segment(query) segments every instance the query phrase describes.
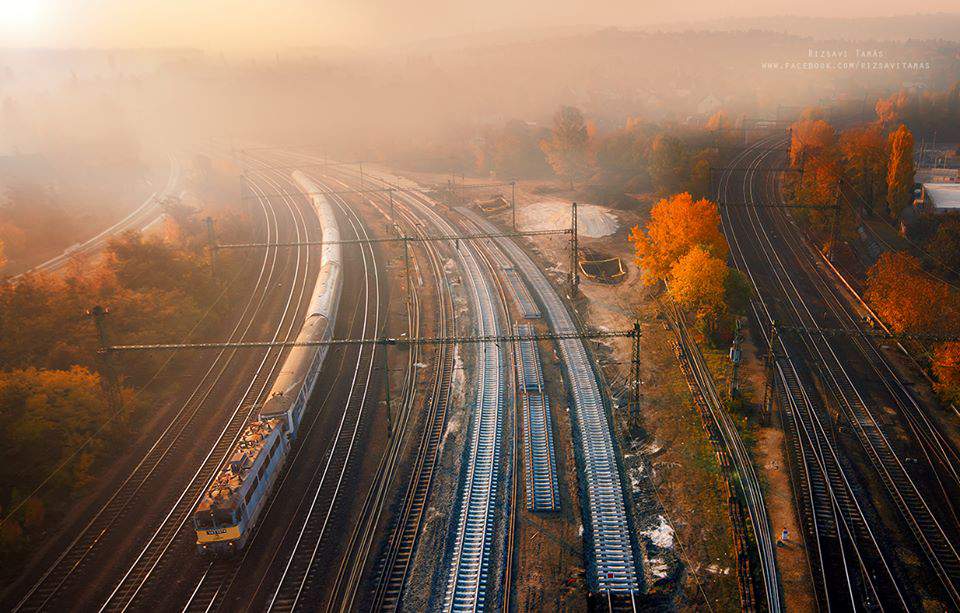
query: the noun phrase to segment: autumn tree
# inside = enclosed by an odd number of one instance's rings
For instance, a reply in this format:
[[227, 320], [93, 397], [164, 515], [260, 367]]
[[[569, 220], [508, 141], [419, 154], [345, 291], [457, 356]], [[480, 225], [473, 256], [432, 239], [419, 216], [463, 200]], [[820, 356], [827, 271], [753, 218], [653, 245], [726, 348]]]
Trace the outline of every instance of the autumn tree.
[[960, 218], [952, 217], [941, 222], [933, 236], [926, 245], [929, 252], [936, 260], [939, 267], [946, 272], [960, 269]]
[[947, 285], [923, 272], [918, 259], [904, 252], [885, 252], [868, 271], [865, 298], [878, 315], [895, 333], [929, 333], [943, 329], [944, 322], [956, 321], [956, 303]]
[[698, 321], [708, 329], [712, 329], [716, 322], [726, 309], [725, 296], [726, 282], [729, 272], [728, 268], [723, 260], [715, 256], [699, 245], [695, 245], [671, 266], [669, 278], [669, 292], [671, 297], [681, 309], [695, 314]]
[[[97, 435], [85, 452], [98, 456], [105, 451], [116, 428], [109, 427], [110, 408], [104, 398], [99, 375], [78, 365], [68, 370], [42, 370], [34, 368], [0, 372], [0, 412], [6, 425], [0, 432], [0, 491], [8, 493], [17, 488], [28, 491], [44, 478], [88, 436]], [[59, 476], [52, 486], [72, 491], [83, 485], [90, 478], [89, 463], [75, 462]], [[34, 504], [26, 506], [25, 527], [34, 527], [43, 522], [43, 507]], [[10, 507], [13, 500], [3, 499], [4, 506]]]
[[635, 246], [638, 265], [643, 269], [644, 284], [652, 285], [663, 279], [669, 278], [673, 265], [694, 246], [700, 246], [705, 252], [724, 261], [728, 252], [728, 246], [720, 228], [720, 218], [717, 204], [705, 199], [694, 200], [688, 192], [660, 200], [653, 208], [644, 232], [637, 226], [632, 229], [630, 240]]
[[856, 195], [863, 199], [869, 208], [874, 209], [886, 200], [886, 179], [888, 159], [887, 141], [879, 125], [872, 124], [866, 126], [853, 128], [843, 131], [840, 136], [840, 148], [844, 161], [846, 182], [854, 190]]
[[960, 404], [960, 342], [954, 342], [941, 343], [935, 348], [932, 361], [932, 371], [937, 380], [936, 389], [945, 402]]
[[567, 106], [562, 106], [554, 116], [552, 132], [550, 138], [541, 141], [540, 146], [554, 172], [559, 176], [568, 180], [572, 190], [574, 182], [585, 177], [590, 167], [590, 136], [587, 124], [581, 111], [575, 107]]
[[798, 167], [805, 163], [809, 158], [815, 158], [824, 152], [828, 152], [836, 146], [837, 136], [835, 129], [827, 121], [820, 119], [808, 119], [792, 123], [791, 130], [790, 161], [793, 166]]
[[877, 116], [877, 120], [881, 127], [884, 127], [902, 119], [907, 109], [909, 98], [906, 91], [901, 90], [887, 98], [882, 98], [878, 100], [875, 106], [875, 112]]
[[888, 136], [890, 152], [887, 175], [887, 202], [891, 217], [896, 218], [904, 208], [909, 205], [914, 182], [914, 169], [913, 156], [914, 142], [913, 135], [906, 126], [902, 124]]

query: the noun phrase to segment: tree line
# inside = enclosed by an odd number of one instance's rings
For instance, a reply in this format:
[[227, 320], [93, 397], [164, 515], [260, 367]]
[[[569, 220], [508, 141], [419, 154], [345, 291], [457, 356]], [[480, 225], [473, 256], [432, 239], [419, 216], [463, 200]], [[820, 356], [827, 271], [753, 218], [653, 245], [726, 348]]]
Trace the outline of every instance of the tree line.
[[[219, 276], [231, 283], [218, 282], [211, 273], [204, 231], [196, 209], [174, 201], [167, 205], [167, 222], [160, 236], [130, 232], [110, 240], [97, 262], [73, 262], [64, 274], [28, 274], [19, 279], [0, 284], [0, 419], [4, 424], [0, 436], [0, 560], [10, 560], [21, 554], [50, 522], [91, 481], [97, 469], [121, 450], [138, 428], [147, 407], [163, 399], [145, 387], [170, 357], [145, 354], [127, 362], [114, 361], [120, 392], [122, 410], [117, 414], [105, 388], [105, 364], [97, 352], [99, 342], [93, 322], [86, 312], [94, 305], [109, 305], [108, 328], [112, 341], [130, 342], [199, 340], [228, 319], [249, 275], [245, 254], [225, 254], [218, 261]], [[249, 222], [225, 211], [217, 211], [219, 231], [226, 241], [250, 238]], [[178, 356], [167, 367], [181, 367], [190, 356]]]
[[581, 189], [588, 197], [612, 204], [634, 202], [631, 196], [646, 195], [661, 197], [687, 192], [697, 197], [707, 197], [711, 188], [711, 166], [716, 166], [718, 145], [730, 142], [743, 120], [734, 120], [719, 111], [703, 126], [690, 126], [673, 123], [655, 123], [636, 118], [628, 119], [622, 127], [602, 132], [576, 107], [562, 105], [555, 114], [549, 127], [515, 120], [508, 122], [501, 128], [488, 127], [482, 130], [474, 148], [474, 169], [483, 174], [493, 174], [503, 179], [559, 177], [570, 190]]

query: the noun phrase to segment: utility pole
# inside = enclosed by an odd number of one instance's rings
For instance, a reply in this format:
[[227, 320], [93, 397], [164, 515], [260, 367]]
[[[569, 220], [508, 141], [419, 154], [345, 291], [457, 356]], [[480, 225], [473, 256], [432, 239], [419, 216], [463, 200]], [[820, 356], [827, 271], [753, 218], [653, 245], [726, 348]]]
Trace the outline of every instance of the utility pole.
[[405, 298], [408, 308], [409, 308], [411, 296], [410, 296], [412, 288], [411, 287], [410, 261], [409, 250], [409, 242], [405, 234], [403, 238], [404, 252], [405, 282], [406, 282], [406, 294]]
[[389, 203], [390, 217], [390, 221], [393, 222], [395, 218], [394, 215], [394, 208], [393, 189], [388, 187]]
[[571, 237], [570, 290], [571, 297], [573, 296], [579, 283], [578, 260], [578, 226], [577, 203], [573, 201], [572, 206], [572, 223], [571, 227], [572, 233]]
[[111, 413], [118, 414], [122, 409], [122, 398], [116, 375], [113, 366], [111, 353], [106, 348], [110, 346], [105, 323], [105, 318], [111, 311], [107, 308], [98, 305], [87, 311], [87, 315], [93, 318], [97, 333], [99, 346], [98, 351], [101, 360], [104, 377], [101, 378], [101, 388], [107, 400]]
[[511, 197], [512, 219], [513, 230], [516, 232], [517, 230], [517, 221], [516, 202], [515, 198], [516, 186], [516, 181], [515, 179], [511, 181]]
[[630, 417], [637, 417], [640, 413], [640, 396], [641, 374], [641, 329], [639, 321], [635, 321], [633, 328], [632, 343], [631, 382], [632, 390], [631, 407], [629, 411]]
[[738, 373], [741, 360], [741, 346], [742, 342], [741, 327], [741, 323], [739, 318], [736, 323], [736, 332], [730, 352], [730, 357], [732, 369], [729, 387], [729, 395], [730, 401], [734, 399], [738, 392]]
[[830, 246], [828, 256], [829, 262], [834, 263], [835, 261], [835, 254], [837, 245], [839, 238], [840, 213], [841, 195], [841, 190], [839, 180], [838, 182], [836, 190], [836, 195], [832, 225]]
[[365, 189], [364, 188], [364, 179], [363, 164], [361, 160], [359, 163], [358, 161], [360, 177], [361, 190]]
[[207, 230], [208, 247], [210, 255], [211, 276], [216, 280], [216, 253], [217, 249], [216, 238], [214, 227], [214, 220], [209, 216], [204, 219]]
[[771, 324], [768, 348], [768, 352], [765, 361], [765, 381], [764, 396], [762, 412], [766, 420], [772, 413], [772, 408], [775, 384], [775, 350], [777, 339], [777, 325], [774, 320]]

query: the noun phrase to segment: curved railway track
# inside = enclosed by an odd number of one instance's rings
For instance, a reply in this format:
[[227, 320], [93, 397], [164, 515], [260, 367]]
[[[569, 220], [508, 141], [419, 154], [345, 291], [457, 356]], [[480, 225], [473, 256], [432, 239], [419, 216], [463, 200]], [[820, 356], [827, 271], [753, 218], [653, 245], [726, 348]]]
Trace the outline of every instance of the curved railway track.
[[706, 404], [722, 443], [735, 467], [735, 479], [748, 512], [757, 556], [759, 561], [765, 600], [767, 609], [774, 612], [783, 610], [772, 532], [761, 485], [753, 461], [742, 439], [725, 406], [705, 359], [696, 342], [690, 338], [684, 314], [674, 307], [675, 312], [670, 318], [698, 384], [706, 399]]
[[[14, 610], [40, 610], [52, 607], [62, 595], [76, 585], [78, 576], [100, 563], [109, 552], [113, 532], [122, 521], [150, 496], [159, 479], [164, 479], [170, 463], [196, 441], [190, 435], [207, 416], [202, 411], [227, 375], [238, 354], [236, 350], [221, 350], [215, 357], [181, 406], [169, 419], [169, 423], [119, 486], [90, 519], [77, 532], [74, 538], [16, 604]], [[264, 252], [253, 289], [228, 337], [232, 340], [244, 339], [251, 333], [254, 323], [266, 307], [268, 291], [276, 285], [275, 279], [282, 274], [282, 263], [275, 248]], [[260, 198], [259, 203], [264, 220], [267, 241], [275, 240], [280, 228], [277, 209], [267, 200]]]
[[[183, 610], [207, 611], [230, 607], [256, 608], [261, 605], [261, 596], [271, 583], [270, 567], [276, 563], [283, 550], [278, 544], [300, 532], [304, 520], [299, 509], [307, 505], [307, 497], [315, 490], [308, 486], [302, 493], [297, 512], [286, 520], [284, 531], [275, 537], [278, 545], [271, 548], [268, 544], [266, 550], [273, 553], [267, 570], [257, 568], [255, 559], [251, 557], [252, 545], [247, 546], [240, 557], [213, 562], [198, 580]], [[331, 412], [331, 402], [337, 402], [358, 386], [354, 385], [340, 389], [334, 384], [329, 384], [323, 399], [314, 398], [306, 414], [290, 458], [269, 500], [268, 505], [251, 538], [251, 544], [261, 545], [258, 535], [269, 530], [271, 522], [280, 521], [284, 510], [277, 502], [289, 496], [298, 479], [315, 486], [320, 466], [302, 476], [293, 469], [303, 464], [301, 457], [316, 451], [317, 438], [314, 434], [323, 423], [322, 414]], [[342, 334], [351, 337], [373, 334], [370, 321], [380, 309], [379, 293], [371, 297], [371, 283], [365, 283], [361, 298], [355, 302], [349, 317], [337, 317], [346, 326]], [[353, 380], [365, 377], [363, 356], [346, 351], [336, 361], [325, 367], [320, 376], [329, 380]], [[358, 267], [371, 266], [367, 250], [362, 250]], [[311, 594], [309, 606], [316, 607], [315, 594]], [[276, 173], [278, 180], [290, 180], [284, 174]], [[358, 220], [350, 213], [349, 220], [357, 227]], [[335, 366], [336, 372], [328, 371]], [[229, 602], [223, 599], [233, 597]]]
[[[871, 527], [875, 515], [862, 500], [861, 488], [848, 475], [850, 467], [835, 445], [835, 425], [817, 402], [804, 373], [796, 369], [795, 356], [810, 356], [803, 361], [816, 367], [819, 381], [830, 391], [844, 417], [844, 427], [853, 431], [885, 488], [945, 588], [945, 597], [956, 605], [956, 584], [960, 568], [951, 539], [898, 456], [850, 373], [849, 367], [822, 333], [800, 334], [799, 342], [778, 338], [774, 347], [784, 356], [777, 361], [778, 375], [788, 403], [786, 418], [797, 434], [793, 453], [806, 509], [802, 514], [812, 540], [811, 567], [822, 606], [860, 606], [865, 599], [881, 606], [908, 608], [913, 598], [901, 590], [902, 574]], [[763, 283], [774, 283], [774, 294], [783, 296], [785, 302], [777, 302], [791, 322], [814, 328], [823, 325], [797, 285], [798, 271], [783, 261], [791, 255], [801, 262], [810, 255], [801, 251], [799, 240], [781, 224], [780, 234], [775, 236], [757, 208], [750, 208], [736, 219], [726, 210], [724, 220], [738, 266], [749, 274], [759, 292], [753, 308], [763, 330], [775, 317], [772, 311], [775, 307], [763, 299]], [[823, 278], [810, 269], [804, 283], [812, 283], [814, 292], [827, 306], [826, 315], [843, 321], [844, 307]], [[775, 184], [756, 181], [757, 170], [744, 174], [743, 191], [747, 202], [779, 202]], [[877, 368], [877, 356], [855, 341], [853, 345], [873, 368]], [[757, 155], [749, 163], [759, 170], [770, 152]], [[740, 235], [759, 251], [746, 257]], [[786, 254], [774, 247], [774, 240], [781, 238], [788, 244]], [[766, 192], [756, 193], [757, 184]]]
[[[267, 350], [257, 365], [254, 376], [244, 390], [241, 399], [235, 406], [215, 441], [186, 485], [173, 500], [164, 500], [161, 508], [168, 509], [122, 577], [100, 606], [101, 611], [146, 607], [150, 592], [157, 587], [162, 562], [171, 562], [168, 553], [179, 538], [192, 539], [193, 533], [187, 527], [191, 513], [236, 442], [243, 428], [255, 413], [276, 371], [281, 366], [285, 350]], [[299, 316], [307, 293], [310, 251], [305, 248], [297, 248], [295, 254], [295, 282], [291, 286], [285, 299], [281, 322], [272, 335], [271, 340], [293, 340], [299, 332], [301, 320]], [[281, 198], [295, 222], [295, 238], [299, 241], [308, 239], [308, 228], [301, 211], [292, 198], [285, 195]], [[255, 185], [251, 185], [260, 197], [269, 200], [267, 193]], [[267, 177], [261, 176], [270, 189], [276, 190], [276, 184]]]
[[[806, 504], [801, 507], [801, 518], [807, 527], [809, 562], [818, 600], [822, 608], [856, 607], [858, 603], [886, 601], [906, 604], [886, 552], [871, 526], [876, 521], [871, 509], [861, 498], [859, 486], [848, 476], [849, 468], [836, 446], [832, 432], [832, 424], [821, 405], [813, 383], [800, 376], [792, 355], [802, 349], [788, 347], [783, 338], [777, 338], [775, 349], [780, 357], [775, 364], [786, 406], [785, 419], [794, 434], [791, 450], [799, 487]], [[737, 266], [746, 273], [757, 288], [757, 299], [751, 304], [768, 344], [772, 340], [764, 327], [775, 319], [757, 279], [763, 279], [756, 263], [751, 265], [727, 210], [724, 222]], [[755, 170], [745, 174], [742, 185], [742, 196], [754, 203], [753, 184]], [[756, 234], [764, 229], [751, 218], [749, 245], [763, 245]], [[770, 152], [761, 152], [749, 162], [758, 169]], [[786, 284], [786, 269], [774, 269], [777, 283]], [[765, 249], [761, 259], [771, 266], [774, 260]], [[884, 583], [881, 594], [876, 584], [882, 579]]]
[[[317, 581], [320, 547], [330, 525], [330, 520], [344, 484], [370, 391], [377, 345], [362, 345], [358, 353], [349, 394], [330, 449], [325, 460], [319, 465], [315, 477], [319, 479], [306, 501], [306, 513], [298, 522], [292, 547], [286, 558], [280, 578], [268, 599], [267, 606], [271, 611], [293, 611], [299, 606], [315, 607], [320, 586]], [[369, 243], [359, 244], [362, 256], [365, 281], [365, 312], [361, 338], [375, 338], [380, 328], [381, 309], [379, 271], [376, 257]], [[361, 221], [341, 197], [332, 194], [331, 199], [340, 210], [357, 238], [369, 238], [369, 234]]]
[[[395, 524], [388, 538], [382, 566], [377, 579], [371, 608], [380, 611], [399, 610], [401, 599], [421, 530], [438, 460], [450, 397], [453, 366], [453, 347], [444, 343], [438, 347], [434, 359], [436, 365], [427, 403], [427, 415], [413, 464], [413, 470], [404, 494]], [[437, 334], [445, 337], [457, 328], [451, 293], [444, 274], [442, 261], [433, 243], [425, 242], [437, 293]], [[419, 234], [424, 235], [423, 229], [417, 228]]]

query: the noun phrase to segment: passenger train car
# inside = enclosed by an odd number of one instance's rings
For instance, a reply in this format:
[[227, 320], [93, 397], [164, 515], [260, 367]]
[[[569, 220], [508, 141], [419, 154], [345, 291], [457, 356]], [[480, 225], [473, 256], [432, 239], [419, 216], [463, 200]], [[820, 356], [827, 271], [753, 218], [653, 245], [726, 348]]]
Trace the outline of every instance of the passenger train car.
[[[227, 461], [219, 470], [194, 512], [193, 521], [197, 536], [197, 548], [202, 553], [229, 553], [241, 549], [245, 544], [284, 464], [327, 353], [328, 346], [294, 346], [289, 352], [259, 412], [259, 419], [247, 425]], [[297, 342], [328, 340], [332, 337], [342, 286], [342, 264], [339, 229], [332, 208], [315, 183], [298, 170], [293, 176], [301, 190], [307, 194], [319, 220], [322, 233], [321, 266], [301, 330]]]

